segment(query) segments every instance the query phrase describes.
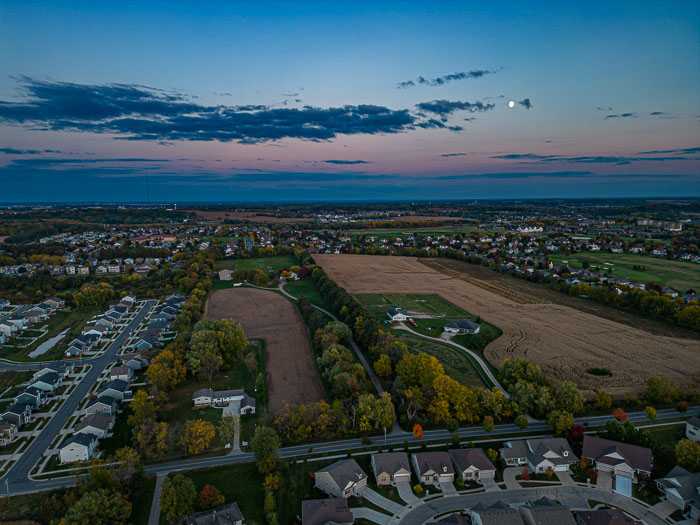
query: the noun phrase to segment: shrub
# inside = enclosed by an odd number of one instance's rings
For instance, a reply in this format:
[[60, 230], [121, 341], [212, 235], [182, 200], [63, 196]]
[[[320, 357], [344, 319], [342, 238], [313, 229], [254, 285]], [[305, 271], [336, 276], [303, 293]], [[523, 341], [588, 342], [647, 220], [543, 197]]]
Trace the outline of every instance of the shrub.
[[586, 370], [587, 373], [592, 375], [599, 376], [611, 376], [612, 372], [608, 368], [602, 367], [591, 367]]

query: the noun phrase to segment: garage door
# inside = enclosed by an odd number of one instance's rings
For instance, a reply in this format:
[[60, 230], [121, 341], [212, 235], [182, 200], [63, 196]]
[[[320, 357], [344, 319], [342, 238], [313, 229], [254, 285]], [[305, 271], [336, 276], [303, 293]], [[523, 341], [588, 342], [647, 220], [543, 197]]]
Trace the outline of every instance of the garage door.
[[565, 471], [569, 469], [568, 465], [556, 465], [554, 468], [555, 471]]
[[626, 477], [618, 475], [615, 479], [615, 487], [614, 492], [622, 495], [628, 497], [632, 497], [632, 482], [631, 478]]
[[451, 475], [440, 475], [439, 477], [439, 481], [442, 482], [452, 482], [453, 480], [453, 476]]
[[410, 482], [410, 474], [398, 474], [394, 476], [394, 480], [396, 483], [403, 482]]

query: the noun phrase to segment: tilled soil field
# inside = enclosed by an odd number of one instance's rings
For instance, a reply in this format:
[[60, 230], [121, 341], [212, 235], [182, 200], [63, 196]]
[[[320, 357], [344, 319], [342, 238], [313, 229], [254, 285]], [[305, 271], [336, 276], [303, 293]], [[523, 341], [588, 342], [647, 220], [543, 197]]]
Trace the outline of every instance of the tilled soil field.
[[[643, 391], [648, 378], [653, 375], [668, 376], [682, 383], [700, 378], [700, 345], [698, 341], [656, 335], [558, 304], [536, 303], [512, 300], [460, 279], [435, 271], [415, 258], [377, 256], [320, 254], [313, 256], [327, 273], [350, 293], [435, 293], [468, 312], [501, 329], [504, 334], [488, 345], [485, 351], [486, 358], [495, 366], [508, 357], [523, 357], [539, 365], [555, 385], [565, 380], [572, 380], [590, 396], [597, 387], [619, 397]], [[607, 367], [614, 373], [611, 377], [594, 376], [586, 373], [588, 367]]]
[[232, 318], [243, 326], [246, 335], [250, 340], [261, 339], [265, 341], [265, 366], [268, 391], [269, 408], [274, 414], [286, 400], [289, 404], [311, 403], [324, 399], [322, 387], [319, 379], [306, 329], [299, 313], [292, 303], [275, 293], [249, 288], [219, 289], [211, 293], [206, 303], [205, 317], [211, 319]]

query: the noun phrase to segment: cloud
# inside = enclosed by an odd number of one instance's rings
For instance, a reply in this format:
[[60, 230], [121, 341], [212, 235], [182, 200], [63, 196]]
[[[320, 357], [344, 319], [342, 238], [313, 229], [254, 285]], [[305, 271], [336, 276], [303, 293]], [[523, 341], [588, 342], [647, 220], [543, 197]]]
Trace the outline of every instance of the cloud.
[[596, 110], [601, 111], [613, 111], [613, 108], [611, 107], [602, 107], [598, 106], [597, 105]]
[[452, 157], [467, 156], [467, 153], [448, 153], [446, 154], [442, 154], [439, 156], [444, 157]]
[[0, 122], [20, 125], [33, 129], [112, 134], [124, 140], [176, 141], [174, 140], [237, 142], [247, 144], [294, 138], [315, 141], [326, 141], [341, 135], [398, 133], [414, 129], [418, 119], [406, 109], [396, 110], [383, 106], [365, 104], [323, 108], [311, 106], [296, 108], [273, 108], [263, 105], [219, 106], [207, 106], [192, 102], [185, 95], [142, 86], [121, 84], [87, 85], [63, 82], [41, 81], [23, 76], [19, 82], [25, 99], [18, 102], [0, 101]]
[[651, 116], [657, 116], [664, 115], [667, 113], [659, 111], [655, 111], [650, 113]]
[[666, 150], [661, 150], [645, 151], [636, 153], [640, 155], [663, 154], [672, 154], [676, 153], [685, 154], [696, 154], [700, 153], [700, 147], [691, 147], [689, 148], [685, 148]]
[[443, 99], [420, 103], [415, 106], [422, 111], [442, 116], [447, 116], [457, 111], [466, 111], [471, 113], [488, 111], [495, 108], [495, 104], [491, 103], [484, 104], [483, 102], [479, 101], [472, 103], [465, 101], [450, 101]]
[[359, 160], [326, 160], [323, 162], [327, 163], [339, 165], [346, 165], [365, 164], [369, 164], [373, 163], [371, 161]]
[[416, 80], [409, 80], [397, 83], [397, 88], [402, 89], [413, 87], [417, 85], [437, 86], [441, 86], [454, 81], [469, 79], [475, 79], [483, 77], [484, 75], [496, 73], [495, 71], [487, 70], [473, 70], [466, 72], [459, 72], [445, 75], [431, 79], [427, 79], [420, 75]]
[[528, 164], [558, 162], [580, 164], [606, 164], [627, 165], [636, 162], [655, 161], [660, 162], [682, 160], [695, 160], [688, 157], [674, 156], [676, 157], [637, 157], [615, 156], [575, 156], [553, 155], [541, 155], [529, 153], [523, 154], [508, 154], [492, 156], [491, 158], [498, 159], [527, 161], [521, 163]]
[[533, 106], [529, 98], [526, 98], [518, 102], [518, 104], [528, 110], [532, 108]]
[[39, 150], [23, 150], [11, 148], [0, 148], [0, 153], [15, 155], [33, 155], [43, 153]]
[[635, 112], [627, 112], [629, 113], [615, 114], [609, 114], [605, 116], [605, 120], [609, 119], [620, 118], [637, 118], [637, 113]]

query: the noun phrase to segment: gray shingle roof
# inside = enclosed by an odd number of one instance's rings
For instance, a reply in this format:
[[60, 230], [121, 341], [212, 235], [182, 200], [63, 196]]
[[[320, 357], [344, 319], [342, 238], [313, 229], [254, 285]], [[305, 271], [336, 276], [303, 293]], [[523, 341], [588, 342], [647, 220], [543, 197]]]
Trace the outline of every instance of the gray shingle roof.
[[317, 471], [317, 473], [323, 472], [327, 472], [340, 488], [343, 489], [352, 483], [356, 483], [365, 478], [368, 477], [354, 459], [346, 459], [335, 462], [328, 466]]
[[[651, 472], [652, 468], [652, 451], [648, 448], [606, 439], [592, 435], [584, 435], [583, 443], [582, 454], [600, 463], [613, 466], [620, 464], [624, 462], [636, 470]], [[609, 455], [620, 455], [623, 459], [612, 457]]]
[[325, 525], [329, 523], [353, 523], [354, 519], [352, 513], [349, 508], [347, 499], [343, 498], [326, 498], [328, 499], [307, 500], [302, 502], [302, 525]]
[[450, 455], [446, 452], [424, 452], [420, 453], [414, 453], [413, 455], [416, 460], [421, 475], [427, 471], [431, 470], [439, 474], [453, 474], [455, 473]]
[[393, 452], [389, 453], [377, 453], [372, 456], [374, 462], [376, 473], [380, 474], [384, 472], [392, 476], [400, 469], [404, 469], [410, 472], [410, 464], [408, 456], [405, 452]]
[[450, 449], [448, 452], [460, 471], [465, 471], [471, 466], [473, 466], [479, 470], [496, 470], [495, 466], [492, 463], [481, 448], [469, 448], [465, 449]]

